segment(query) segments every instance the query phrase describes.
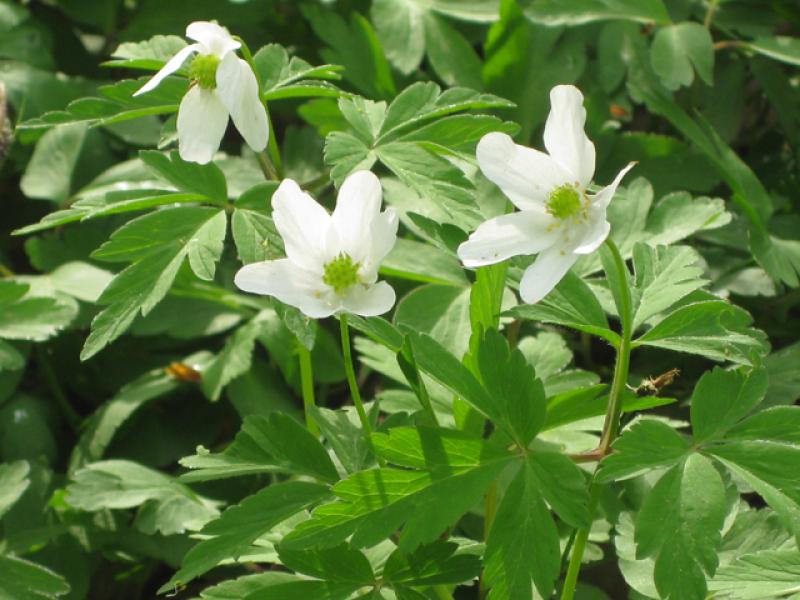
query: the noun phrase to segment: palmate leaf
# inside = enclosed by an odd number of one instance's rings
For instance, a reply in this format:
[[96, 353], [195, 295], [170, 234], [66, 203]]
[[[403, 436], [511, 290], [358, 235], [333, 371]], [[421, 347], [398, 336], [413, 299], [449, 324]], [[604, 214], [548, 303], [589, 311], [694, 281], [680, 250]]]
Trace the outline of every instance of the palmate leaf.
[[451, 542], [437, 541], [421, 547], [411, 553], [406, 553], [399, 549], [394, 550], [385, 563], [382, 576], [384, 580], [395, 586], [400, 585], [409, 585], [413, 586], [424, 585], [454, 584], [469, 581], [478, 576], [481, 566], [479, 557], [472, 554], [457, 554], [458, 544]]
[[793, 549], [767, 549], [762, 551], [742, 556], [732, 563], [721, 567], [709, 585], [709, 590], [732, 600], [762, 600], [766, 598], [784, 598], [788, 597], [795, 598], [800, 591], [800, 552]]
[[191, 549], [183, 559], [181, 569], [161, 588], [160, 592], [166, 592], [179, 585], [184, 585], [216, 566], [221, 561], [228, 558], [236, 559], [239, 555], [247, 550], [250, 544], [277, 524], [304, 509], [322, 500], [329, 495], [328, 487], [308, 482], [291, 481], [273, 484], [248, 497], [240, 503], [227, 509], [219, 518], [208, 522], [199, 533], [212, 536], [203, 540]]
[[261, 81], [264, 101], [269, 101], [287, 98], [310, 97], [336, 97], [342, 95], [342, 91], [327, 81], [341, 79], [340, 72], [344, 67], [329, 64], [317, 66], [312, 66], [304, 60], [298, 57], [290, 57], [284, 47], [277, 44], [270, 44], [257, 51], [253, 58], [258, 75]]
[[287, 472], [310, 476], [324, 482], [338, 481], [339, 476], [327, 452], [317, 438], [299, 423], [286, 414], [276, 412], [266, 416], [251, 416], [245, 419], [242, 428], [228, 448], [220, 453], [210, 454], [206, 451], [181, 459], [181, 465], [193, 470], [180, 477], [185, 482], [202, 481], [267, 472]]
[[90, 512], [106, 509], [121, 509], [141, 507], [136, 523], [139, 530], [152, 535], [157, 531], [165, 535], [181, 533], [187, 530], [197, 530], [218, 514], [213, 502], [197, 495], [188, 488], [166, 475], [136, 463], [124, 460], [109, 460], [89, 464], [75, 473], [73, 482], [67, 486], [67, 503], [76, 508]]
[[645, 500], [636, 520], [636, 558], [655, 557], [654, 579], [661, 598], [676, 600], [704, 600], [707, 591], [706, 575], [712, 576], [718, 565], [717, 550], [721, 540], [721, 531], [727, 510], [724, 485], [720, 475], [708, 459], [698, 454], [692, 454], [684, 461], [669, 470], [656, 484]]
[[445, 528], [451, 525], [477, 502], [490, 484], [513, 458], [506, 451], [488, 445], [485, 441], [454, 431], [427, 428], [418, 430], [406, 430], [386, 436], [374, 434], [376, 451], [388, 461], [406, 468], [388, 467], [355, 473], [332, 487], [339, 501], [318, 507], [313, 513], [311, 519], [302, 523], [282, 541], [282, 546], [291, 549], [335, 546], [350, 536], [350, 544], [356, 548], [374, 546], [404, 525], [398, 544], [404, 552], [413, 551], [418, 545], [433, 542]]
[[665, 310], [693, 291], [702, 287], [708, 282], [701, 278], [702, 270], [697, 264], [701, 258], [696, 251], [686, 246], [659, 247], [654, 248], [638, 242], [633, 248], [634, 284], [631, 291], [632, 297], [633, 326], [634, 330], [652, 317]]
[[161, 210], [132, 220], [112, 234], [111, 238], [95, 252], [95, 257], [107, 261], [132, 261], [131, 265], [118, 274], [103, 292], [98, 303], [110, 305], [96, 316], [92, 323], [92, 331], [85, 344], [80, 357], [85, 361], [125, 332], [138, 314], [147, 314], [165, 297], [186, 258], [195, 276], [205, 280], [213, 279], [216, 263], [222, 253], [227, 223], [225, 211], [208, 207], [186, 207]]
[[714, 50], [712, 38], [708, 30], [699, 23], [685, 22], [660, 28], [654, 38], [650, 50], [650, 58], [653, 69], [665, 86], [671, 90], [676, 90], [680, 87], [690, 85], [694, 79], [694, 72], [708, 85], [713, 85]]
[[650, 346], [693, 354], [698, 354], [717, 361], [729, 361], [747, 365], [752, 364], [753, 359], [763, 355], [767, 349], [765, 335], [761, 331], [751, 328], [752, 318], [746, 311], [725, 301], [716, 299], [705, 299], [706, 296], [700, 296], [701, 300], [685, 303], [671, 312], [633, 342], [633, 347]]
[[505, 494], [496, 514], [487, 542], [484, 577], [491, 587], [489, 600], [502, 600], [510, 598], [529, 600], [533, 598], [532, 581], [542, 597], [549, 598], [559, 571], [560, 563], [559, 534], [537, 485], [533, 469], [527, 464], [523, 464]]
[[296, 572], [329, 581], [369, 585], [375, 583], [375, 576], [370, 562], [362, 551], [349, 548], [346, 544], [330, 548], [311, 550], [292, 550], [279, 547], [278, 551], [281, 562], [290, 569]]
[[[55, 335], [67, 326], [77, 315], [78, 307], [74, 300], [63, 295], [41, 296], [31, 294], [29, 284], [5, 280], [0, 282], [0, 338], [18, 340], [43, 341]], [[9, 365], [21, 365], [21, 355], [9, 346], [12, 350], [7, 350]]]

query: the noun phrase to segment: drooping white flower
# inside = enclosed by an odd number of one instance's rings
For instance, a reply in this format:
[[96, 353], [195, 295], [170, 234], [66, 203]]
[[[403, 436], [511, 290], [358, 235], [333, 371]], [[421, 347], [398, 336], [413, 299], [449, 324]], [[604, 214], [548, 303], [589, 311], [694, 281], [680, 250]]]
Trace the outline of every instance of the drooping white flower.
[[534, 263], [526, 269], [520, 283], [521, 298], [528, 303], [537, 303], [554, 288], [580, 256], [593, 252], [606, 240], [611, 227], [606, 218], [606, 210], [622, 178], [636, 163], [631, 163], [621, 170], [612, 183], [593, 196], [586, 193], [595, 171], [595, 148], [584, 132], [586, 115], [581, 92], [573, 86], [561, 85], [550, 90], [551, 108], [545, 127], [544, 144], [549, 154], [515, 144], [508, 135], [496, 132], [485, 135], [477, 146], [477, 161], [483, 174], [499, 187], [519, 211], [491, 219], [480, 225], [458, 249], [458, 254], [466, 267], [478, 267], [497, 263], [514, 256], [538, 254]]
[[218, 148], [227, 127], [229, 115], [249, 146], [255, 151], [261, 151], [266, 147], [269, 133], [266, 111], [259, 97], [256, 77], [249, 65], [234, 53], [242, 45], [232, 38], [228, 30], [215, 23], [202, 21], [188, 24], [185, 36], [197, 42], [184, 47], [163, 66], [134, 96], [148, 92], [157, 87], [162, 80], [179, 69], [190, 56], [195, 55], [189, 67], [192, 85], [180, 104], [177, 117], [177, 128], [180, 156], [185, 160], [204, 164], [209, 162]]
[[348, 176], [340, 189], [334, 211], [330, 214], [291, 179], [284, 179], [272, 198], [274, 224], [284, 241], [287, 258], [250, 264], [240, 268], [235, 277], [235, 284], [244, 291], [273, 296], [282, 302], [296, 307], [309, 317], [322, 318], [341, 312], [369, 316], [381, 315], [391, 309], [395, 301], [395, 292], [387, 282], [377, 282], [379, 264], [395, 245], [398, 220], [396, 213], [390, 208], [381, 213], [382, 190], [378, 178], [369, 171], [358, 171]]

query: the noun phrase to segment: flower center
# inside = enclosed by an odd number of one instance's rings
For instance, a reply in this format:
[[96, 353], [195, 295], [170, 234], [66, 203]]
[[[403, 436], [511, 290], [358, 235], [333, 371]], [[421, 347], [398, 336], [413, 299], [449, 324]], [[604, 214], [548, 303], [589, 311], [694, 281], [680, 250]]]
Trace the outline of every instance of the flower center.
[[337, 294], [341, 295], [351, 286], [359, 282], [358, 270], [360, 266], [360, 263], [355, 263], [349, 255], [345, 253], [341, 253], [335, 259], [324, 265], [323, 282], [332, 287]]
[[581, 196], [577, 189], [569, 184], [565, 184], [553, 190], [550, 194], [546, 204], [546, 209], [549, 214], [561, 220], [576, 216], [580, 213], [582, 209]]
[[189, 69], [190, 78], [196, 82], [201, 88], [208, 89], [216, 89], [216, 71], [221, 59], [214, 55], [205, 55], [201, 54], [196, 56], [190, 64]]

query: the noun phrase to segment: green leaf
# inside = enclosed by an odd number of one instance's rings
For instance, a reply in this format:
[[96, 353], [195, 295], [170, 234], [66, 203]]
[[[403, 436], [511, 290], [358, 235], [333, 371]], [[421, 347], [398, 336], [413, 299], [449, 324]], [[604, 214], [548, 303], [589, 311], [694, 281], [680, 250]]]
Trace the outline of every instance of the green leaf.
[[236, 208], [233, 213], [231, 220], [231, 230], [239, 258], [245, 264], [275, 259], [282, 255], [283, 241], [277, 231], [271, 218], [258, 211], [246, 209]]
[[257, 538], [268, 532], [277, 524], [304, 509], [324, 499], [329, 493], [327, 487], [308, 482], [296, 481], [290, 481], [273, 484], [246, 498], [240, 503], [227, 509], [220, 517], [207, 523], [200, 532], [205, 535], [214, 536], [203, 540], [189, 550], [182, 562], [181, 569], [158, 591], [162, 593], [174, 589], [175, 586], [184, 585], [216, 566], [219, 562], [227, 558], [237, 558], [246, 551]]
[[531, 600], [533, 596], [532, 581], [542, 597], [549, 598], [559, 573], [560, 561], [559, 536], [557, 530], [539, 489], [537, 480], [532, 467], [526, 462], [519, 471], [506, 492], [496, 514], [487, 540], [484, 577], [491, 588], [488, 598], [494, 600], [512, 598], [522, 600]]
[[475, 359], [483, 385], [492, 397], [493, 403], [493, 420], [508, 431], [513, 440], [522, 448], [526, 448], [544, 424], [546, 408], [544, 388], [540, 379], [537, 379], [534, 371], [521, 352], [517, 350], [510, 351], [505, 337], [493, 329], [488, 329], [481, 340]]
[[35, 563], [16, 557], [5, 555], [0, 555], [0, 597], [9, 600], [37, 600], [54, 599], [70, 593], [70, 586], [64, 578], [49, 569]]
[[299, 580], [294, 582], [278, 583], [270, 586], [247, 594], [243, 600], [307, 600], [311, 598], [318, 600], [347, 600], [361, 586], [357, 584], [321, 581], [317, 580]]
[[[151, 372], [147, 373], [126, 385], [112, 398], [104, 403], [89, 417], [84, 425], [81, 436], [71, 453], [68, 472], [73, 473], [87, 463], [100, 460], [119, 428], [138, 410], [151, 401], [172, 392], [180, 386], [180, 382], [167, 374], [162, 368]], [[186, 357], [182, 362], [194, 368], [199, 366], [194, 356]]]
[[508, 451], [465, 432], [425, 426], [412, 427], [399, 427], [389, 430], [388, 434], [382, 433], [373, 433], [373, 440], [376, 452], [388, 462], [397, 466], [420, 469], [452, 469], [469, 468], [479, 464], [508, 457]]
[[182, 160], [177, 152], [173, 151], [169, 156], [155, 151], [142, 151], [139, 158], [155, 173], [163, 178], [180, 191], [198, 194], [217, 202], [223, 203], [227, 202], [228, 197], [226, 180], [222, 170], [213, 163], [201, 164]]
[[21, 369], [25, 364], [26, 360], [24, 355], [12, 345], [0, 339], [0, 372], [5, 371], [16, 371]]
[[694, 438], [696, 442], [706, 441], [722, 435], [755, 408], [763, 399], [767, 386], [767, 374], [765, 369], [758, 369], [746, 374], [742, 369], [735, 371], [727, 371], [717, 367], [713, 371], [705, 373], [697, 383], [691, 398], [691, 419]]
[[83, 124], [71, 124], [51, 129], [38, 142], [20, 182], [20, 188], [28, 198], [49, 200], [57, 204], [63, 204], [69, 196], [72, 188], [73, 175], [87, 135], [87, 127]]
[[670, 19], [662, 0], [542, 0], [531, 4], [525, 10], [525, 15], [535, 23], [541, 23], [549, 26], [570, 25], [574, 26], [597, 21], [610, 20], [627, 20], [645, 23], [654, 22], [658, 24], [669, 23]]
[[263, 334], [265, 322], [257, 316], [240, 327], [227, 339], [224, 347], [208, 366], [203, 374], [202, 385], [204, 393], [213, 401], [217, 401], [220, 397], [222, 391], [229, 383], [249, 370], [252, 364], [252, 357], [257, 337]]
[[783, 404], [793, 404], [800, 396], [800, 371], [796, 367], [800, 358], [800, 341], [767, 356], [764, 361], [769, 377], [769, 385], [766, 397], [764, 401], [764, 406], [771, 406]]
[[287, 98], [310, 97], [336, 97], [342, 94], [341, 90], [324, 80], [340, 80], [342, 67], [328, 64], [315, 67], [298, 57], [289, 57], [285, 48], [276, 44], [270, 44], [261, 48], [253, 57], [255, 67], [262, 84], [263, 98], [268, 101]]
[[[444, 529], [450, 526], [479, 500], [489, 485], [506, 466], [510, 456], [493, 453], [477, 456], [474, 451], [460, 459], [462, 465], [455, 467], [440, 463], [451, 459], [435, 448], [420, 446], [415, 451], [412, 434], [400, 436], [397, 448], [387, 448], [392, 442], [376, 434], [376, 440], [387, 441], [382, 447], [385, 453], [391, 454], [393, 460], [415, 462], [420, 451], [432, 465], [430, 471], [384, 468], [355, 473], [333, 486], [333, 492], [341, 501], [317, 507], [310, 520], [302, 523], [281, 542], [286, 548], [330, 547], [338, 544], [351, 535], [350, 544], [357, 548], [374, 546], [405, 524], [398, 543], [403, 551], [408, 552], [420, 545], [434, 541]], [[457, 455], [460, 444], [456, 437], [450, 446]], [[436, 435], [436, 430], [430, 430], [426, 439]]]
[[655, 582], [661, 598], [683, 600], [704, 600], [707, 592], [706, 575], [713, 576], [718, 564], [717, 550], [721, 540], [720, 534], [727, 511], [724, 484], [719, 474], [708, 459], [698, 454], [691, 454], [685, 461], [673, 467], [660, 479], [646, 497], [636, 520], [637, 558], [655, 557]]
[[470, 554], [454, 554], [458, 549], [458, 545], [451, 542], [437, 541], [421, 547], [412, 553], [405, 553], [399, 548], [393, 551], [385, 563], [382, 578], [391, 584], [420, 585], [437, 585], [454, 584], [471, 581], [480, 573], [480, 560], [477, 556]]
[[6, 463], [0, 464], [0, 519], [7, 512], [22, 495], [31, 483], [28, 477], [30, 468], [28, 462], [20, 460], [10, 463]]
[[378, 36], [381, 40], [386, 52], [386, 57], [400, 72], [406, 75], [417, 69], [425, 53], [425, 34], [423, 22], [424, 9], [415, 2], [407, 0], [375, 0], [370, 7], [370, 16]]
[[266, 472], [283, 471], [310, 476], [326, 482], [334, 482], [340, 478], [327, 453], [316, 437], [292, 417], [282, 413], [274, 412], [267, 416], [254, 415], [245, 419], [233, 442], [221, 453], [210, 454], [206, 451], [181, 459], [180, 464], [194, 470], [180, 477], [183, 482], [203, 481]]
[[[608, 394], [602, 394], [608, 389], [607, 385], [595, 385], [598, 378], [594, 377], [585, 383], [588, 387], [579, 387], [557, 394], [549, 399], [548, 404], [544, 430], [549, 430], [585, 419], [606, 414], [608, 402]], [[674, 403], [675, 399], [656, 396], [650, 396], [638, 397], [635, 393], [624, 391], [622, 397], [622, 412], [625, 414]]]
[[604, 339], [616, 346], [619, 342], [619, 336], [614, 332], [610, 330], [605, 314], [598, 300], [587, 284], [578, 276], [572, 273], [568, 273], [548, 296], [540, 302], [534, 305], [519, 305], [505, 314], [519, 318], [557, 324], [595, 335]]
[[684, 305], [675, 310], [633, 342], [634, 347], [645, 345], [700, 355], [719, 361], [731, 361], [742, 364], [750, 364], [753, 357], [764, 353], [765, 349], [764, 335], [759, 331], [749, 328], [752, 319], [746, 311], [721, 300], [703, 300]]
[[[386, 276], [397, 277], [414, 281], [418, 281], [445, 286], [465, 286], [468, 282], [457, 258], [430, 245], [417, 241], [399, 238], [391, 251], [381, 264], [380, 273]], [[460, 290], [449, 290], [454, 294]]]
[[53, 336], [66, 327], [76, 317], [78, 308], [74, 300], [64, 296], [48, 297], [29, 294], [29, 285], [8, 280], [0, 281], [0, 338], [36, 341], [43, 341]]
[[355, 11], [351, 14], [349, 23], [333, 12], [311, 4], [302, 6], [303, 14], [317, 35], [328, 47], [321, 51], [322, 58], [331, 63], [341, 65], [345, 68], [345, 76], [354, 86], [367, 95], [377, 98], [387, 98], [395, 95], [395, 85], [390, 68], [380, 43], [369, 22]]
[[730, 428], [725, 435], [726, 439], [750, 440], [767, 440], [780, 441], [793, 444], [800, 444], [800, 407], [794, 406], [777, 406], [758, 412]]
[[98, 87], [98, 91], [102, 97], [86, 97], [74, 100], [67, 105], [65, 110], [51, 111], [41, 116], [26, 121], [18, 126], [17, 130], [23, 133], [27, 132], [44, 131], [61, 124], [82, 122], [92, 127], [111, 125], [132, 119], [148, 116], [176, 112], [180, 102], [188, 87], [188, 81], [182, 78], [170, 77], [160, 83], [156, 89], [137, 97], [133, 97], [134, 93], [144, 85], [147, 79], [133, 80], [124, 80], [110, 85]]
[[481, 61], [473, 47], [461, 33], [440, 16], [428, 13], [423, 18], [425, 37], [425, 42], [430, 63], [434, 71], [441, 81], [448, 86], [462, 86], [474, 89], [482, 89], [481, 68]]
[[335, 410], [314, 406], [310, 408], [312, 417], [348, 474], [363, 469], [366, 465], [370, 452], [363, 434], [359, 420], [355, 411], [345, 409]]
[[634, 284], [632, 291], [633, 307], [633, 326], [634, 330], [652, 317], [664, 311], [687, 295], [705, 284], [706, 280], [700, 278], [703, 272], [697, 264], [700, 260], [698, 253], [688, 246], [674, 246], [670, 247], [660, 246], [654, 248], [638, 242], [633, 248]]
[[650, 58], [653, 69], [665, 86], [672, 91], [692, 84], [695, 70], [702, 80], [709, 85], [713, 84], [714, 53], [713, 42], [709, 31], [699, 23], [685, 22], [661, 28], [656, 34], [650, 49]]
[[294, 550], [278, 547], [279, 558], [286, 567], [296, 572], [334, 582], [346, 582], [363, 585], [371, 585], [376, 579], [369, 561], [363, 552], [350, 548], [345, 544], [336, 547], [314, 550]]
[[661, 421], [646, 419], [637, 421], [614, 442], [613, 447], [614, 453], [603, 459], [597, 474], [597, 482], [604, 483], [626, 479], [657, 468], [671, 467], [683, 459], [690, 450], [689, 442], [671, 427]]
[[732, 563], [721, 567], [709, 585], [710, 590], [733, 600], [760, 600], [766, 598], [781, 598], [800, 592], [800, 551], [787, 549], [771, 549], [742, 556]]
[[800, 539], [800, 469], [800, 448], [783, 443], [760, 440], [756, 441], [731, 441], [719, 446], [709, 447], [708, 452], [712, 454], [756, 491], [778, 515], [786, 527], [796, 538]]
[[138, 313], [146, 315], [165, 297], [186, 257], [195, 274], [202, 279], [211, 280], [214, 276], [216, 261], [221, 257], [226, 229], [226, 216], [223, 210], [203, 207], [184, 207], [156, 211], [130, 221], [112, 234], [111, 238], [96, 251], [94, 257], [109, 261], [134, 261], [131, 265], [117, 275], [104, 291], [97, 302], [110, 305], [92, 321], [92, 331], [85, 344], [81, 356], [82, 360], [88, 359], [126, 331]]
[[166, 62], [187, 45], [182, 38], [172, 35], [156, 35], [147, 40], [139, 42], [125, 42], [119, 45], [112, 55], [115, 60], [105, 62], [103, 66], [152, 70], [156, 71], [162, 68]]
[[424, 285], [411, 291], [398, 302], [394, 318], [395, 325], [402, 329], [407, 328], [430, 335], [457, 357], [463, 356], [468, 346], [470, 331], [468, 324], [469, 304], [469, 289], [451, 286]]
[[536, 482], [537, 488], [548, 504], [562, 520], [576, 528], [590, 527], [592, 519], [588, 510], [589, 498], [588, 490], [583, 472], [573, 461], [563, 454], [552, 452], [535, 452], [529, 456], [528, 463]]
[[746, 47], [758, 53], [778, 61], [793, 65], [800, 65], [800, 41], [796, 37], [786, 36], [771, 36], [767, 37], [760, 37], [751, 42], [745, 43]]
[[152, 535], [157, 531], [165, 535], [181, 533], [187, 530], [198, 530], [208, 521], [217, 516], [218, 512], [211, 501], [195, 494], [187, 487], [159, 472], [130, 461], [122, 460], [109, 460], [90, 464], [75, 473], [73, 482], [67, 486], [67, 503], [76, 508], [91, 512], [107, 509], [123, 509], [141, 506], [136, 525], [145, 533]]

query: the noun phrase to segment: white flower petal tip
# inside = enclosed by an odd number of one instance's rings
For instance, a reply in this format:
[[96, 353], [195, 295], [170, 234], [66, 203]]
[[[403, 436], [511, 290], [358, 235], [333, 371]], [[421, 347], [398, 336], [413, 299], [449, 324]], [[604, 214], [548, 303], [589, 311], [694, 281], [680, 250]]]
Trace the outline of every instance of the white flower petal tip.
[[338, 313], [350, 313], [365, 316], [375, 316], [390, 311], [395, 302], [395, 292], [387, 282], [376, 282], [380, 262], [395, 244], [398, 220], [392, 208], [379, 213], [382, 193], [379, 180], [370, 172], [358, 172], [347, 178], [342, 187], [332, 216], [292, 180], [284, 180], [272, 197], [274, 223], [284, 242], [287, 258], [243, 266], [237, 273], [234, 281], [243, 291], [272, 296], [285, 303], [296, 307], [311, 318], [322, 318]]
[[572, 175], [573, 180], [578, 181], [581, 187], [585, 189], [591, 181], [595, 168], [595, 148], [584, 132], [586, 113], [583, 94], [575, 87], [570, 85], [560, 85], [553, 88], [550, 93], [551, 109], [546, 122], [544, 134], [544, 144], [550, 156]]
[[228, 112], [212, 90], [206, 90], [196, 86], [191, 88], [184, 97], [180, 104], [177, 118], [177, 129], [179, 144], [179, 154], [183, 160], [205, 164], [211, 161], [218, 148], [226, 129], [228, 121]]
[[615, 194], [617, 189], [625, 175], [638, 164], [636, 161], [632, 161], [625, 166], [616, 176], [612, 183], [602, 189], [596, 194], [591, 199], [592, 204], [604, 209], [608, 207]]
[[179, 69], [190, 55], [198, 51], [198, 44], [190, 44], [180, 50], [143, 86], [133, 94], [134, 97], [148, 92], [156, 88], [165, 78]]
[[553, 220], [549, 214], [530, 211], [522, 211], [497, 217], [484, 222], [469, 238], [458, 247], [457, 254], [465, 267], [474, 268], [499, 263], [513, 256], [534, 254], [552, 245], [557, 234], [551, 227]]
[[189, 24], [186, 29], [186, 37], [194, 40], [202, 45], [204, 54], [212, 54], [221, 59], [229, 52], [237, 49], [241, 47], [241, 43], [233, 39], [228, 30], [215, 22], [202, 21], [198, 21]]
[[566, 253], [557, 249], [552, 248], [540, 254], [532, 265], [527, 268], [523, 275], [519, 289], [522, 300], [529, 304], [537, 303], [546, 297], [556, 286], [576, 261], [578, 256], [571, 253]]
[[230, 114], [235, 126], [247, 143], [254, 151], [259, 152], [265, 149], [268, 143], [269, 129], [266, 110], [259, 96], [257, 80], [252, 70], [248, 64], [233, 53], [228, 53], [222, 60], [217, 70], [216, 77], [217, 85], [216, 92]]

